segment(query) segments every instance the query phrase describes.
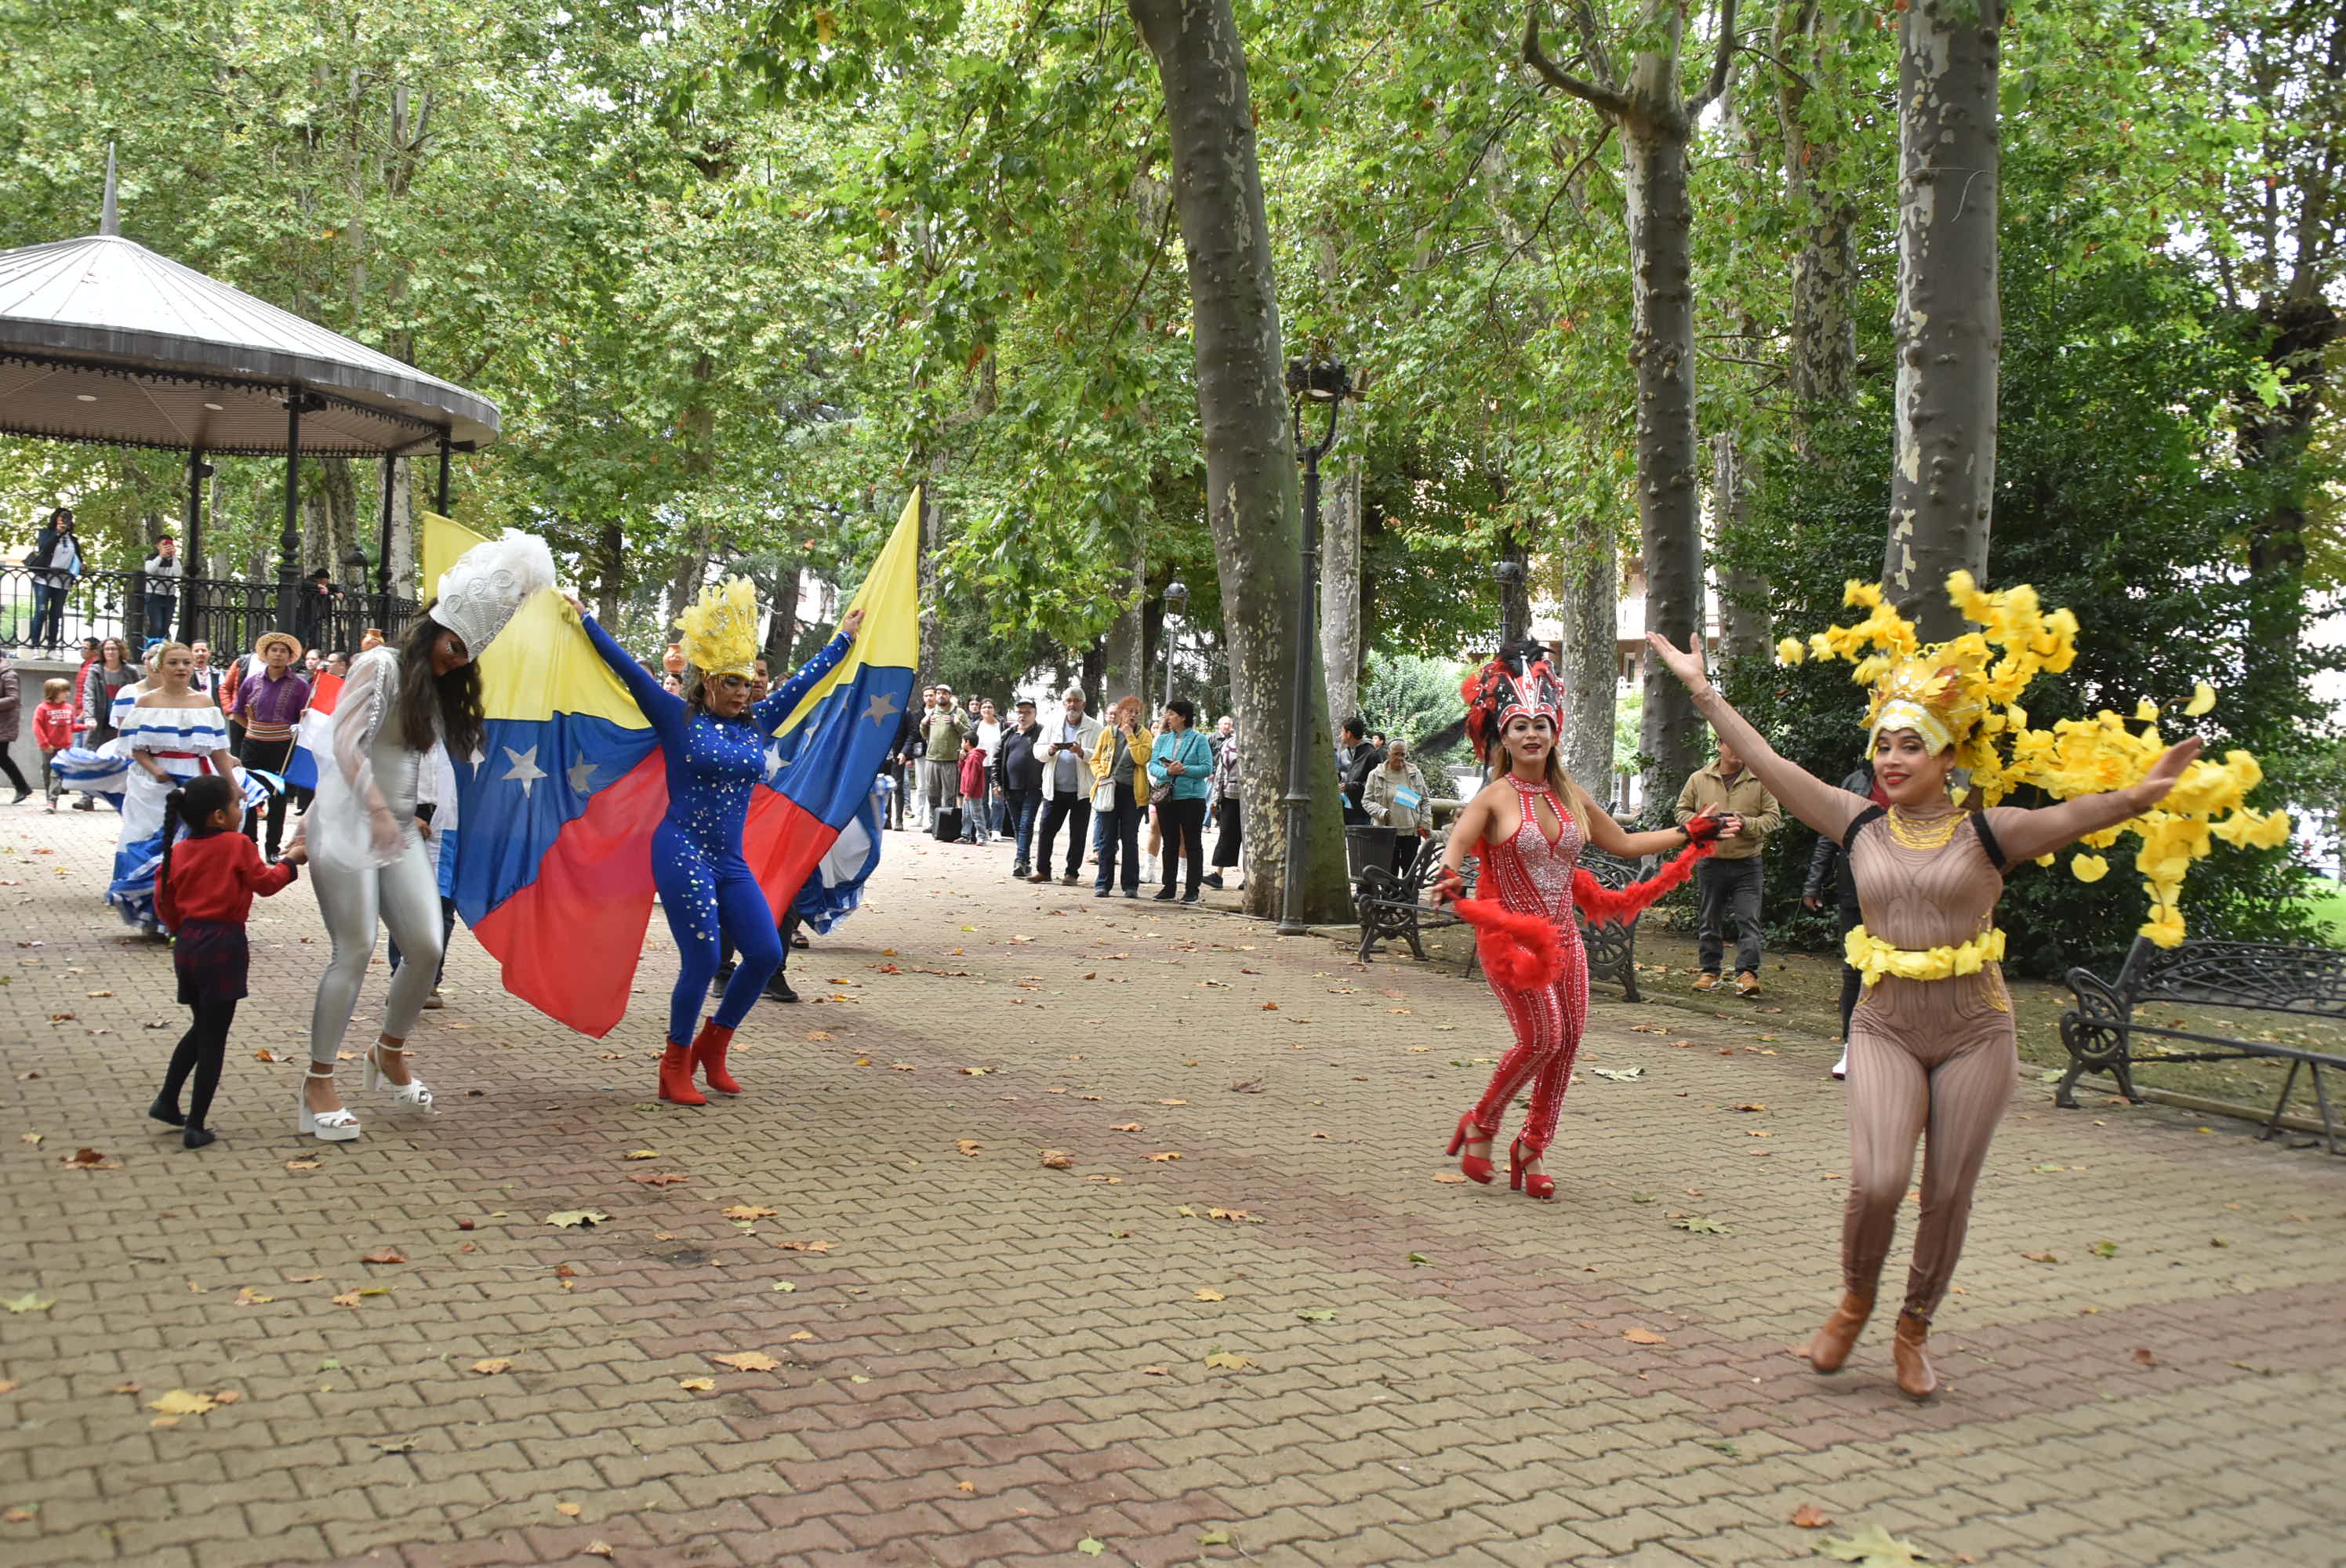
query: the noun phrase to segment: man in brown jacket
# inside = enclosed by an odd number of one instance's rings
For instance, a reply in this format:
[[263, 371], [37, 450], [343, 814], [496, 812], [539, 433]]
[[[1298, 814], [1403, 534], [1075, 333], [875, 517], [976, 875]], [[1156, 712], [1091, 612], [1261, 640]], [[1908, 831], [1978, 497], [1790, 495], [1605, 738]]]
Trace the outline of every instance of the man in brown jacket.
[[1728, 820], [1715, 852], [1699, 863], [1696, 879], [1699, 910], [1698, 991], [1715, 989], [1720, 979], [1724, 925], [1733, 923], [1737, 942], [1736, 990], [1749, 998], [1759, 994], [1761, 944], [1762, 847], [1781, 822], [1781, 808], [1722, 738], [1719, 742], [1716, 759], [1688, 778], [1676, 804], [1676, 820], [1680, 825], [1706, 810]]

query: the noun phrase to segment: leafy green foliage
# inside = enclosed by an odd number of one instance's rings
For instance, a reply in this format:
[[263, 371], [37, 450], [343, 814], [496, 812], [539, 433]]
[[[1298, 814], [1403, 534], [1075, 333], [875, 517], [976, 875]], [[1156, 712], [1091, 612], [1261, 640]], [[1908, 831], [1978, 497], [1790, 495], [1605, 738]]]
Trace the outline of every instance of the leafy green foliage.
[[1462, 759], [1468, 754], [1463, 743], [1423, 753], [1415, 749], [1421, 738], [1432, 736], [1457, 722], [1462, 708], [1459, 687], [1464, 667], [1451, 662], [1408, 654], [1392, 655], [1372, 651], [1366, 657], [1366, 677], [1360, 694], [1361, 713], [1372, 732], [1408, 742], [1413, 748], [1412, 759], [1432, 773], [1438, 765]]
[[[2335, 750], [2306, 679], [2330, 657], [2310, 652], [2257, 657], [2254, 629], [2262, 586], [2239, 566], [2239, 542], [2277, 476], [2240, 466], [2229, 453], [2232, 400], [2257, 347], [2184, 266], [2149, 256], [2068, 273], [2055, 266], [2066, 237], [2043, 207], [2006, 249], [1999, 487], [1989, 580], [2035, 585], [2047, 604], [2072, 606], [2082, 625], [2077, 662], [2065, 676], [2041, 677], [2025, 702], [2038, 725], [2152, 700], [2168, 709], [2167, 734], [2200, 733], [2213, 748], [2247, 748], [2266, 764], [2265, 805], [2305, 798], [2291, 784]], [[1887, 499], [1887, 384], [1871, 377], [1849, 409], [1818, 423], [1812, 459], [1769, 449], [1747, 531], [1723, 544], [1722, 556], [1767, 569], [1779, 630], [1802, 635], [1840, 618], [1842, 581], [1877, 576]], [[2015, 963], [2043, 973], [2121, 956], [2146, 911], [2127, 840], [2107, 853], [2113, 875], [2089, 887], [2055, 867], [2014, 869], [1998, 912]], [[1819, 777], [1837, 781], [1862, 752], [1862, 698], [1841, 664], [1732, 671], [1729, 695], [1780, 750]], [[2313, 940], [2287, 855], [2220, 849], [2190, 873], [2184, 911], [2195, 933], [2270, 940]], [[1829, 915], [1799, 911], [1810, 834], [1790, 827], [1770, 859], [1767, 907], [1803, 945], [1826, 946]], [[2217, 710], [2200, 721], [2178, 717], [2197, 680], [2218, 689]]]

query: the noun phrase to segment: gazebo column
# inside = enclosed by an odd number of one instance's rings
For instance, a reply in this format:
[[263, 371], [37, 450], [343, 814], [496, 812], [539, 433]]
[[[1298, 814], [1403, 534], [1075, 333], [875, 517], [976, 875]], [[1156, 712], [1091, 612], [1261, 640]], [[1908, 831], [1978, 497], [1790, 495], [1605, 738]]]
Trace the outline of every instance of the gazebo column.
[[450, 429], [444, 426], [440, 431], [438, 442], [438, 480], [435, 511], [442, 516], [449, 515], [452, 439]]
[[291, 632], [296, 624], [300, 580], [299, 555], [301, 545], [299, 524], [301, 440], [301, 418], [309, 399], [298, 386], [290, 389], [287, 401], [288, 426], [282, 523], [280, 542], [278, 614], [278, 628]]
[[203, 450], [199, 444], [191, 450], [187, 469], [188, 487], [178, 610], [178, 641], [191, 644], [200, 636], [196, 602], [198, 580], [203, 576], [202, 540], [204, 483], [215, 471], [205, 462]]
[[389, 612], [396, 455], [386, 453], [382, 462], [382, 488], [375, 590], [376, 602], [373, 624], [382, 628], [387, 638], [396, 638], [396, 629], [391, 626]]

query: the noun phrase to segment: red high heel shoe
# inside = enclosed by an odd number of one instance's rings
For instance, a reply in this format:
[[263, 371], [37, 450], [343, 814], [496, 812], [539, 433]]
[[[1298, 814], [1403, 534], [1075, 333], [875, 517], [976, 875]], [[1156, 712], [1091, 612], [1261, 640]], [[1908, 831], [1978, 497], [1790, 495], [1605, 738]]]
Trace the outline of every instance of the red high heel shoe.
[[[1510, 1144], [1510, 1190], [1524, 1190], [1531, 1198], [1552, 1201], [1555, 1192], [1554, 1179], [1544, 1173], [1529, 1173], [1525, 1168], [1529, 1162], [1523, 1151], [1525, 1145], [1519, 1136]], [[1537, 1159], [1544, 1151], [1534, 1150], [1529, 1158]]]
[[1474, 1113], [1470, 1111], [1462, 1116], [1446, 1151], [1448, 1155], [1460, 1156], [1460, 1167], [1463, 1174], [1474, 1182], [1488, 1185], [1494, 1180], [1494, 1166], [1489, 1157], [1461, 1154], [1463, 1147], [1468, 1141], [1479, 1141], [1488, 1138], [1474, 1120]]

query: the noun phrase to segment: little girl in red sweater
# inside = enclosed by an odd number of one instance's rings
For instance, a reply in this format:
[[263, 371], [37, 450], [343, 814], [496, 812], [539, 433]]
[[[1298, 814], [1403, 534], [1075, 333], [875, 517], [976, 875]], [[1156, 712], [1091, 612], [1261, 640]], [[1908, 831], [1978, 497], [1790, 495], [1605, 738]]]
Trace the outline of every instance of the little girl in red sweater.
[[[253, 896], [270, 896], [292, 883], [306, 851], [298, 841], [272, 866], [239, 830], [244, 804], [230, 779], [218, 774], [195, 777], [167, 798], [155, 906], [166, 926], [177, 934], [172, 953], [179, 1002], [192, 1009], [192, 1023], [173, 1054], [162, 1089], [148, 1113], [158, 1121], [183, 1128], [182, 1145], [192, 1150], [215, 1140], [204, 1123], [224, 1064], [226, 1039], [240, 1000], [247, 994], [248, 948], [245, 929]], [[178, 1111], [179, 1091], [193, 1071], [194, 1083], [187, 1114]], [[174, 846], [182, 822], [190, 828], [187, 839]]]
[[55, 814], [61, 787], [53, 768], [55, 757], [75, 744], [76, 711], [68, 699], [70, 692], [68, 682], [61, 677], [51, 677], [45, 682], [43, 701], [36, 707], [33, 718], [35, 743], [41, 755], [46, 813]]

